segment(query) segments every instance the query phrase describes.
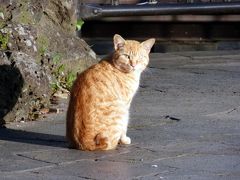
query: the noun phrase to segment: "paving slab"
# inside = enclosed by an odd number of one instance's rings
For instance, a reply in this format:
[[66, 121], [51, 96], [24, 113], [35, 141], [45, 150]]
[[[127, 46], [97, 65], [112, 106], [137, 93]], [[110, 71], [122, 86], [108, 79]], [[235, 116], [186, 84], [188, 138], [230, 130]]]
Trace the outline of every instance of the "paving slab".
[[67, 148], [65, 137], [65, 120], [67, 104], [67, 100], [61, 101], [61, 112], [57, 114], [49, 114], [46, 118], [30, 122], [8, 124], [5, 129], [0, 129], [0, 179], [105, 179], [150, 179], [183, 180], [187, 179], [200, 180], [240, 180], [240, 75], [240, 51], [212, 51], [210, 52], [188, 52], [157, 54], [151, 54], [151, 59], [149, 67], [143, 74], [139, 89], [133, 101], [130, 113], [129, 135], [132, 139], [132, 144], [128, 146], [120, 146], [115, 150], [109, 151], [85, 152]]

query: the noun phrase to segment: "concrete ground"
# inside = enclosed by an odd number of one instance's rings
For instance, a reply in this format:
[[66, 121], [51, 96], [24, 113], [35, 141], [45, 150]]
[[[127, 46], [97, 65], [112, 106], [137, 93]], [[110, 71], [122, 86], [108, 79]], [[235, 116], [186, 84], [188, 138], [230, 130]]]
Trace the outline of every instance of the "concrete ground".
[[[140, 88], [134, 100], [131, 110], [131, 117], [128, 134], [132, 139], [132, 144], [128, 146], [120, 146], [117, 150], [105, 152], [84, 152], [67, 148], [64, 136], [65, 132], [65, 112], [57, 114], [51, 114], [45, 119], [33, 122], [7, 124], [7, 129], [0, 129], [0, 179], [92, 179], [139, 179], [188, 180], [240, 180], [240, 174], [240, 51], [219, 51], [217, 52], [190, 52], [159, 54], [152, 54], [150, 66], [143, 75]], [[62, 109], [66, 109], [66, 102], [60, 105]]]

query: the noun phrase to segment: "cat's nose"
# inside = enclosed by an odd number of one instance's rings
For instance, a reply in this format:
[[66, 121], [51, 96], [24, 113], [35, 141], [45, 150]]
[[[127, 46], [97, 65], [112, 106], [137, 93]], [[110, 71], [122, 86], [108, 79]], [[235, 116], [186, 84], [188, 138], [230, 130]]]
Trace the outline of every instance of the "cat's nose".
[[136, 62], [131, 62], [131, 66], [134, 67], [136, 66]]

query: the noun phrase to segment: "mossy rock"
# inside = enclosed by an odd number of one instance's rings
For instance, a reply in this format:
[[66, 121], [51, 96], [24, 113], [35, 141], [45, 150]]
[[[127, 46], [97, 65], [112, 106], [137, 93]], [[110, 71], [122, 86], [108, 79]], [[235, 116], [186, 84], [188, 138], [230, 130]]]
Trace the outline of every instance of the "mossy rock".
[[[13, 79], [2, 80], [1, 87], [9, 87], [12, 91], [5, 88], [0, 89], [0, 95], [5, 95], [1, 98], [6, 98], [3, 102], [13, 102], [8, 106], [0, 103], [0, 122], [3, 118], [6, 122], [26, 120], [34, 120], [40, 113], [41, 109], [49, 106], [51, 96], [56, 90], [56, 88], [69, 90], [78, 73], [84, 70], [91, 65], [97, 62], [96, 55], [86, 43], [86, 42], [76, 36], [75, 28], [77, 23], [75, 9], [77, 1], [59, 0], [46, 0], [42, 1], [25, 0], [21, 1], [13, 1], [10, 5], [10, 1], [4, 1], [3, 6], [1, 3], [0, 12], [4, 15], [4, 20], [0, 22], [0, 26], [2, 23], [2, 28], [0, 28], [0, 48], [2, 51], [0, 54], [0, 68], [2, 67], [4, 71], [11, 71], [13, 76], [20, 77], [18, 86]], [[9, 86], [8, 82], [14, 82]], [[17, 89], [14, 95], [13, 89]], [[15, 97], [12, 101], [10, 97]], [[13, 94], [7, 94], [11, 92]], [[5, 76], [0, 77], [4, 78]]]

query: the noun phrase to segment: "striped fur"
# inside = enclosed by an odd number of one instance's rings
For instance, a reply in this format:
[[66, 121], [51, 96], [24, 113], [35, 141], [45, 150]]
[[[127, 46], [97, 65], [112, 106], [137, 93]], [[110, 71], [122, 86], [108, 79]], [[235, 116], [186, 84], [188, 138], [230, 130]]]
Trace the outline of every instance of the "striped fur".
[[79, 74], [72, 88], [70, 98], [67, 114], [66, 136], [72, 148], [87, 150], [106, 150], [115, 149], [119, 143], [126, 144], [131, 144], [131, 139], [127, 135], [127, 130], [129, 115], [129, 110], [132, 99], [139, 86], [140, 74], [147, 66], [149, 59], [149, 52], [155, 41], [154, 39], [150, 39], [141, 43], [130, 40], [125, 40], [119, 35], [114, 35], [114, 44], [115, 50], [113, 54], [107, 58], [101, 60], [98, 64], [94, 65], [85, 71]]

